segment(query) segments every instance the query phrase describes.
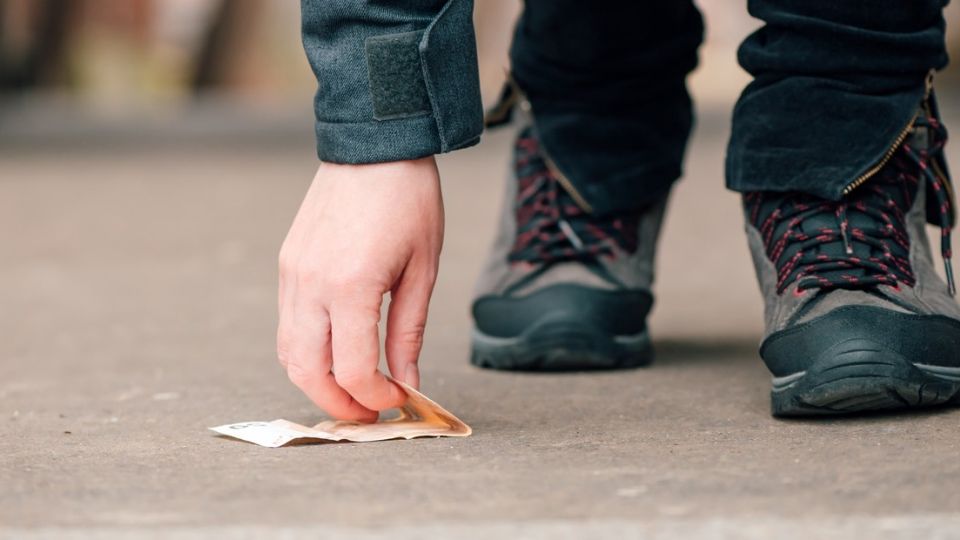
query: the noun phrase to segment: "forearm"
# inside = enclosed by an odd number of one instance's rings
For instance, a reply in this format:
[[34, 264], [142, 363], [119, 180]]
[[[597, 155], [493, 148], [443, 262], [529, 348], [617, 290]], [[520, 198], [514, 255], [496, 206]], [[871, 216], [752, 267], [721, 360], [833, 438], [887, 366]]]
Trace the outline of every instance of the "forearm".
[[315, 106], [318, 155], [322, 160], [339, 163], [370, 163], [412, 159], [469, 146], [477, 142], [482, 130], [482, 117], [472, 17], [473, 0], [406, 0], [402, 2], [382, 0], [301, 0], [304, 49], [318, 82]]

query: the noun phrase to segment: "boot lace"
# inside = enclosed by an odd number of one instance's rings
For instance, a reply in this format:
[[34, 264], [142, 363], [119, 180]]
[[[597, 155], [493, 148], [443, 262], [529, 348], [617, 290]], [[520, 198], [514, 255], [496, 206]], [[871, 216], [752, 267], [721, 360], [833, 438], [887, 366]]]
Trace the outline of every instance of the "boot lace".
[[595, 259], [604, 256], [613, 257], [617, 248], [628, 253], [636, 252], [638, 244], [639, 213], [606, 216], [602, 217], [586, 212], [566, 190], [544, 157], [532, 128], [528, 127], [521, 132], [515, 144], [514, 163], [518, 181], [518, 189], [515, 211], [517, 230], [515, 241], [508, 258], [512, 262], [547, 263], [569, 260]]
[[937, 168], [935, 158], [941, 154], [946, 140], [946, 129], [936, 118], [922, 115], [916, 120], [914, 131], [925, 130], [928, 140], [924, 148], [912, 146], [909, 138], [874, 177], [840, 201], [831, 201], [804, 194], [791, 193], [755, 192], [744, 195], [750, 221], [761, 234], [767, 255], [777, 268], [777, 293], [781, 293], [796, 281], [798, 294], [809, 289], [865, 289], [881, 285], [898, 287], [902, 283], [912, 288], [917, 281], [910, 263], [910, 240], [907, 231], [907, 216], [919, 189], [928, 188], [936, 196], [937, 220], [941, 230], [941, 251], [950, 294], [956, 294], [951, 260], [952, 196], [946, 176]]

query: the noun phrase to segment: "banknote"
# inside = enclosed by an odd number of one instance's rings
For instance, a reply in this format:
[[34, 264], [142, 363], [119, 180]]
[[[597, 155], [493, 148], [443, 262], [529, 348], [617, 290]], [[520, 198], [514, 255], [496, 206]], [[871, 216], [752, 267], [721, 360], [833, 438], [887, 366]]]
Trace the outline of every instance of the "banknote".
[[280, 419], [267, 422], [258, 421], [229, 424], [209, 428], [219, 434], [267, 447], [279, 447], [292, 443], [335, 441], [370, 442], [394, 439], [410, 439], [420, 437], [464, 437], [472, 434], [472, 428], [421, 393], [402, 382], [394, 381], [407, 393], [407, 401], [399, 410], [398, 416], [369, 424], [345, 421], [327, 420], [310, 427]]

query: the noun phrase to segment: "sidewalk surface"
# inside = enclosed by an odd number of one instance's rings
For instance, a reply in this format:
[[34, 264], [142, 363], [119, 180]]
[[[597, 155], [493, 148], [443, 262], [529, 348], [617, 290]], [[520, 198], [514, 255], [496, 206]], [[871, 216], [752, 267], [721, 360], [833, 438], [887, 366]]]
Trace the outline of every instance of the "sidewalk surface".
[[[448, 219], [446, 246], [422, 359], [424, 392], [474, 427], [473, 437], [266, 449], [214, 436], [206, 427], [231, 422], [284, 418], [310, 424], [323, 416], [288, 382], [274, 359], [276, 253], [315, 167], [308, 126], [295, 136], [272, 132], [268, 140], [215, 141], [208, 137], [144, 144], [118, 137], [92, 142], [0, 146], [0, 538], [227, 537], [469, 538], [700, 537], [717, 538], [960, 538], [960, 410], [841, 419], [778, 421], [768, 415], [769, 378], [756, 353], [762, 308], [748, 259], [736, 197], [722, 188], [722, 160], [728, 117], [706, 114], [688, 153], [687, 175], [675, 193], [659, 259], [658, 303], [652, 322], [658, 357], [651, 368], [614, 373], [534, 375], [482, 371], [467, 365], [470, 291], [493, 231], [510, 135], [490, 133], [479, 147], [441, 158]], [[960, 144], [949, 151], [960, 167]]]

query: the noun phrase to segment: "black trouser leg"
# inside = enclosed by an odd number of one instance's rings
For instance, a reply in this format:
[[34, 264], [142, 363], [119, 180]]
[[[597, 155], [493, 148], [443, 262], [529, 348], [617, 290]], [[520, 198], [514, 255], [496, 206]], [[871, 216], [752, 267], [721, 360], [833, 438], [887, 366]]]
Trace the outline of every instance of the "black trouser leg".
[[536, 126], [543, 145], [557, 165], [597, 213], [636, 210], [661, 198], [681, 174], [682, 159], [693, 120], [692, 107], [685, 83], [686, 75], [695, 67], [703, 30], [701, 16], [690, 0], [585, 3], [581, 0], [527, 0], [524, 12], [517, 27], [511, 52], [513, 76], [532, 104]]
[[925, 94], [925, 80], [930, 70], [943, 68], [947, 64], [942, 9], [947, 0], [863, 0], [859, 1], [749, 0], [749, 12], [767, 24], [744, 41], [739, 52], [740, 64], [756, 78], [745, 90], [735, 108], [726, 164], [727, 186], [738, 191], [799, 191], [830, 199], [840, 199], [844, 189], [876, 165], [912, 119]]

